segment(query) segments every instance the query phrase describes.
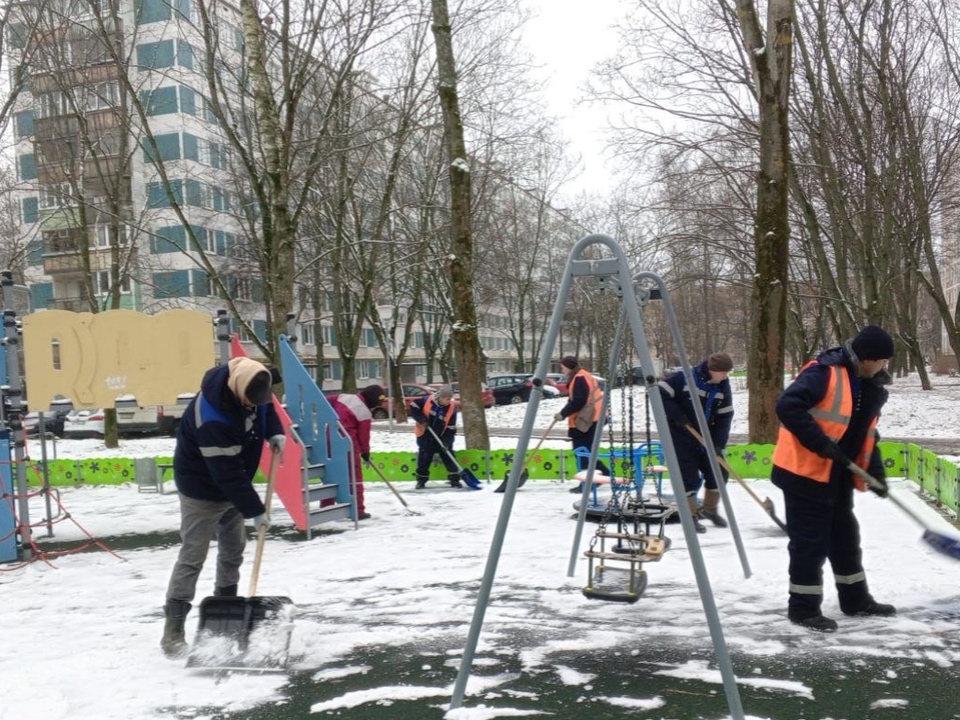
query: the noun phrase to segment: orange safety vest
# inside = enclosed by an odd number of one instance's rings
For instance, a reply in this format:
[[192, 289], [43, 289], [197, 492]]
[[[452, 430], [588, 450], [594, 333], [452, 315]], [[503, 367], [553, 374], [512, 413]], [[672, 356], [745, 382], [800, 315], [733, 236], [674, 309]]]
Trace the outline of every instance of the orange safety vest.
[[568, 388], [572, 389], [573, 383], [577, 377], [583, 377], [587, 383], [588, 387], [588, 398], [583, 408], [567, 417], [568, 425], [569, 428], [576, 428], [577, 417], [582, 417], [590, 418], [591, 424], [596, 422], [600, 419], [603, 395], [595, 378], [590, 373], [581, 368], [569, 381]]
[[[427, 421], [426, 425], [416, 424], [414, 429], [416, 437], [420, 437], [426, 433], [426, 428], [430, 422], [430, 413], [432, 408], [433, 400], [435, 396], [431, 395], [424, 404], [423, 410], [423, 414], [427, 417]], [[441, 434], [447, 429], [455, 409], [455, 405], [452, 399], [449, 405], [448, 405], [443, 429]]]
[[[842, 437], [849, 425], [853, 410], [853, 400], [848, 371], [840, 365], [832, 366], [826, 393], [819, 403], [809, 411], [814, 420], [825, 434], [836, 442]], [[828, 484], [833, 461], [822, 457], [802, 445], [796, 436], [781, 424], [772, 462], [790, 473]], [[878, 417], [874, 417], [865, 442], [858, 456], [854, 459], [857, 465], [866, 470], [876, 442]], [[866, 490], [864, 481], [854, 474], [851, 478], [856, 488], [861, 491]], [[812, 361], [803, 367], [801, 372], [816, 362]]]

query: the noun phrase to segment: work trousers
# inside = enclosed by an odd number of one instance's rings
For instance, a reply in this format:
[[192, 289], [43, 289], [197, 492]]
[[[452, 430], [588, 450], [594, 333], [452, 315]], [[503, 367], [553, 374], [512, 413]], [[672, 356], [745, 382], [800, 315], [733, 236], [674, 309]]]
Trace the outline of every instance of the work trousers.
[[833, 503], [789, 492], [784, 493], [786, 523], [789, 537], [789, 592], [788, 611], [792, 619], [802, 619], [820, 614], [823, 597], [823, 565], [828, 558], [834, 575], [841, 610], [846, 613], [856, 613], [870, 598], [862, 562], [859, 525], [853, 511], [852, 487], [841, 490], [840, 495]]
[[418, 439], [418, 452], [416, 473], [419, 478], [429, 478], [430, 470], [435, 455], [439, 455], [449, 475], [455, 475], [459, 472], [457, 465], [452, 458], [453, 452], [452, 447], [441, 446], [431, 437], [422, 437]]
[[181, 548], [169, 582], [166, 597], [167, 601], [191, 602], [195, 595], [197, 582], [213, 539], [217, 539], [217, 562], [215, 587], [226, 587], [238, 584], [246, 539], [243, 516], [230, 501], [209, 501], [190, 498], [181, 493], [179, 497], [181, 513]]

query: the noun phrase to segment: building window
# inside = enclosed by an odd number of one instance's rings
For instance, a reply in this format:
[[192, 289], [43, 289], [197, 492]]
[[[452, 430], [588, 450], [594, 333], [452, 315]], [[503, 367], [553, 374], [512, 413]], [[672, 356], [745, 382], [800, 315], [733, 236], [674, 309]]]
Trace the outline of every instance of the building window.
[[156, 254], [161, 254], [175, 252], [183, 252], [186, 246], [185, 238], [186, 236], [184, 227], [180, 225], [162, 227], [156, 228], [155, 235], [150, 238], [151, 253]]
[[[153, 138], [156, 144], [156, 152], [159, 152], [159, 159], [163, 161], [179, 160], [181, 156], [180, 149], [180, 135], [177, 133], [157, 135]], [[154, 147], [148, 138], [144, 138], [142, 141], [145, 162], [154, 162], [155, 152]]]
[[99, 224], [94, 227], [94, 243], [90, 246], [103, 248], [117, 246], [125, 246], [129, 244], [130, 230], [129, 226], [123, 225], [118, 226], [103, 224]]
[[376, 360], [362, 360], [357, 363], [358, 368], [357, 371], [359, 378], [374, 379], [380, 379], [381, 375], [380, 370], [380, 362]]
[[152, 279], [154, 287], [153, 295], [155, 299], [190, 297], [190, 279], [188, 270], [181, 270], [179, 271], [163, 272], [153, 273]]
[[178, 87], [162, 87], [149, 91], [140, 91], [140, 101], [147, 116], [156, 116], [175, 113], [178, 111], [178, 104], [177, 100], [178, 92]]
[[27, 110], [14, 114], [14, 132], [17, 139], [25, 138], [33, 135], [34, 127], [34, 115], [33, 110]]
[[298, 332], [300, 343], [313, 346], [315, 338], [313, 321], [308, 323], [301, 323], [298, 327]]
[[53, 297], [53, 287], [52, 283], [37, 283], [30, 286], [30, 290], [31, 306], [33, 310], [44, 309], [48, 307], [48, 303]]
[[330, 325], [322, 325], [323, 344], [333, 347], [337, 346], [335, 329]]
[[137, 46], [137, 62], [140, 67], [144, 69], [157, 69], [171, 67], [174, 65], [174, 40], [163, 40], [163, 41], [141, 44]]
[[41, 265], [43, 261], [43, 256], [44, 252], [43, 245], [43, 241], [39, 239], [36, 239], [29, 242], [26, 247], [26, 263], [31, 266]]
[[39, 205], [41, 209], [54, 209], [69, 206], [73, 204], [71, 190], [68, 183], [53, 184], [43, 185], [40, 190], [40, 196]]
[[182, 180], [171, 180], [169, 183], [170, 193], [167, 192], [167, 185], [161, 182], [153, 181], [147, 183], [147, 199], [148, 207], [157, 208], [170, 207], [170, 196], [172, 193], [174, 201], [178, 204], [183, 204], [183, 199]]
[[22, 200], [22, 220], [24, 224], [32, 224], [38, 222], [39, 218], [39, 201], [37, 197], [27, 197]]
[[[90, 274], [94, 293], [100, 295], [110, 292], [111, 288], [110, 275], [110, 271], [101, 271]], [[120, 293], [130, 293], [130, 279], [128, 275], [124, 274], [120, 280]]]
[[152, 23], [170, 20], [172, 16], [171, 7], [170, 3], [163, 0], [136, 0], [135, 9], [136, 21], [137, 25], [144, 25]]
[[323, 375], [323, 380], [331, 380], [338, 381], [342, 379], [342, 364], [340, 360], [332, 360], [325, 363]]
[[25, 154], [18, 157], [18, 172], [20, 181], [27, 181], [34, 180], [37, 178], [36, 161], [34, 154]]

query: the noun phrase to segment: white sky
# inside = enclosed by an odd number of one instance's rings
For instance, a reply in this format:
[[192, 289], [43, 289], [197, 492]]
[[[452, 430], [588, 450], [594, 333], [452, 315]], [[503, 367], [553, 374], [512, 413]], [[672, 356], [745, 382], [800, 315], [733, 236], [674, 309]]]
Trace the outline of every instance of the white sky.
[[[308, 541], [268, 540], [258, 592], [292, 597], [300, 613], [292, 621], [296, 669], [323, 678], [354, 676], [365, 689], [348, 693], [318, 682], [313, 706], [318, 718], [348, 707], [366, 707], [375, 718], [378, 706], [400, 699], [421, 699], [424, 708], [440, 708], [448, 701], [502, 497], [487, 488], [479, 492], [438, 488], [418, 493], [400, 484], [410, 507], [423, 515], [411, 517], [384, 486], [369, 483], [366, 502], [374, 520]], [[0, 574], [4, 649], [0, 656], [0, 720], [156, 720], [173, 717], [209, 718], [198, 709], [282, 705], [286, 676], [233, 676], [223, 680], [190, 670], [159, 654], [163, 594], [177, 546], [121, 550], [122, 560], [106, 553], [78, 554]], [[920, 528], [893, 504], [867, 493], [857, 500], [868, 578], [876, 599], [898, 605], [896, 619], [842, 618], [832, 586], [827, 589], [824, 610], [841, 621], [839, 633], [825, 636], [794, 627], [785, 618], [787, 575], [786, 539], [741, 489], [731, 482], [729, 491], [754, 575], [744, 579], [729, 533], [711, 528], [700, 537], [728, 647], [744, 660], [734, 668], [741, 680], [784, 699], [816, 697], [817, 692], [781, 669], [797, 656], [815, 656], [842, 676], [854, 657], [887, 658], [891, 664], [960, 664], [956, 642], [957, 562], [936, 553], [919, 541]], [[587, 647], [620, 648], [610, 672], [623, 672], [633, 649], [651, 645], [668, 649], [710, 643], [684, 538], [677, 525], [667, 526], [674, 545], [661, 562], [646, 565], [651, 583], [638, 607], [644, 621], [623, 623], [622, 609], [583, 598], [585, 559], [572, 579], [565, 575], [574, 530], [569, 483], [533, 480], [518, 493], [481, 642], [465, 706], [448, 720], [486, 720], [530, 714], [531, 701], [523, 695], [526, 673], [549, 674], [557, 684], [580, 685], [590, 695], [591, 670], [570, 662], [568, 650]], [[76, 521], [96, 536], [175, 531], [179, 524], [176, 495], [141, 494], [127, 486], [67, 489], [61, 499]], [[880, 428], [885, 435], [955, 436], [960, 386], [953, 384], [922, 394], [914, 381], [898, 381]], [[666, 661], [639, 671], [672, 675], [684, 691], [704, 697], [704, 717], [728, 717], [718, 673], [701, 660]], [[369, 645], [401, 648], [422, 660], [423, 676], [414, 684], [352, 664], [349, 658]], [[610, 714], [620, 707], [626, 718], [645, 707], [644, 717], [673, 717], [670, 698], [626, 693], [617, 697], [589, 696]], [[894, 481], [894, 491], [939, 529], [951, 530], [903, 481]], [[124, 456], [170, 454], [173, 441], [160, 438], [124, 443]], [[100, 442], [73, 440], [59, 443], [60, 457], [103, 456]], [[376, 432], [373, 451], [414, 447], [412, 435]], [[491, 423], [519, 428], [527, 405], [492, 409]], [[918, 698], [872, 684], [877, 703], [895, 703], [907, 711]], [[754, 482], [755, 493], [773, 500], [782, 517], [782, 495], [767, 481]], [[56, 540], [81, 539], [79, 528], [68, 522], [57, 525]], [[213, 562], [208, 561], [198, 588], [199, 598], [213, 587]], [[546, 426], [558, 400], [543, 403], [537, 425]], [[498, 664], [524, 667], [520, 677], [497, 674]], [[746, 392], [737, 392], [738, 423], [744, 423]], [[188, 639], [194, 638], [196, 611], [188, 619]], [[35, 501], [34, 521], [43, 516], [42, 501]], [[273, 522], [290, 523], [279, 509]]]
[[561, 126], [564, 135], [571, 143], [572, 151], [582, 154], [585, 171], [572, 188], [578, 190], [606, 190], [612, 183], [605, 169], [602, 132], [606, 122], [606, 111], [594, 105], [579, 104], [590, 70], [614, 50], [617, 37], [611, 27], [623, 12], [624, 0], [521, 0], [536, 14], [524, 31], [527, 47], [545, 67], [546, 93], [552, 112], [563, 118]]

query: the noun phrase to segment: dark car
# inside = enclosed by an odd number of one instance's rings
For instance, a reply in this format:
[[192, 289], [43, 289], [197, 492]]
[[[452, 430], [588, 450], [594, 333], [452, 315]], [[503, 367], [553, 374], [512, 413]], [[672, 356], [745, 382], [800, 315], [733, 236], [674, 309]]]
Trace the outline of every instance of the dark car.
[[[486, 383], [481, 383], [481, 388], [482, 404], [485, 409], [492, 407], [495, 403], [494, 395], [492, 391]], [[454, 392], [454, 399], [459, 405], [461, 401], [460, 394], [460, 388], [459, 383], [455, 382], [450, 384]], [[430, 386], [435, 389], [439, 389], [445, 385], [441, 383], [435, 383]]]
[[[52, 433], [60, 438], [64, 436], [64, 418], [75, 409], [71, 400], [57, 399], [51, 402], [49, 409], [43, 412], [44, 427], [45, 433]], [[39, 433], [39, 412], [30, 412], [24, 418], [24, 430], [29, 435]]]
[[488, 378], [488, 385], [493, 392], [496, 404], [516, 404], [528, 401], [533, 388], [532, 375], [528, 374], [514, 374], [497, 376]]

